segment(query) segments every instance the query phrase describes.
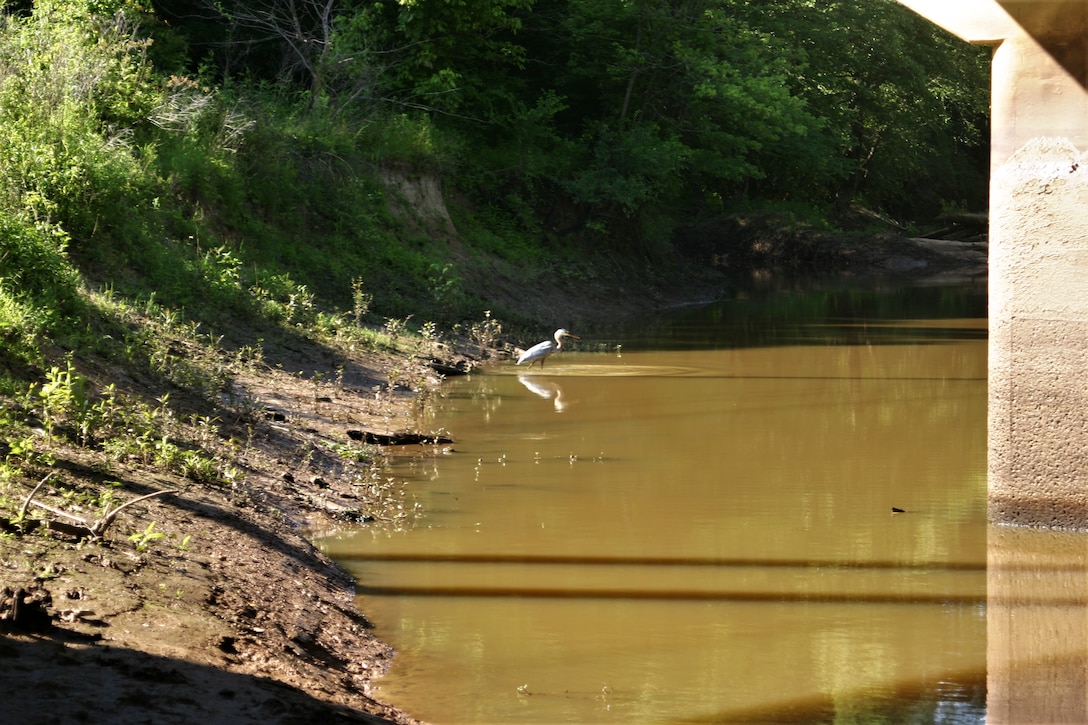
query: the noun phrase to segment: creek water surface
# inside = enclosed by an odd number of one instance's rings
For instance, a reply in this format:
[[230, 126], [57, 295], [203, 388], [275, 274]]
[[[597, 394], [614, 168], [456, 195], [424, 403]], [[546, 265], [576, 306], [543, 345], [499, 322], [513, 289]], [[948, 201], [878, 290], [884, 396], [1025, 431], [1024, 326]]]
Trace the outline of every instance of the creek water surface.
[[423, 514], [406, 530], [372, 524], [324, 538], [319, 544], [358, 578], [359, 606], [398, 652], [390, 673], [377, 683], [377, 695], [433, 723], [880, 722], [978, 722], [984, 717], [986, 690], [986, 302], [984, 286], [860, 288], [812, 285], [804, 289], [752, 291], [720, 303], [663, 314], [628, 330], [575, 340], [541, 370], [499, 363], [469, 377], [449, 380], [423, 428], [448, 430], [456, 442], [441, 453], [430, 448], [402, 458], [394, 474], [405, 479]]

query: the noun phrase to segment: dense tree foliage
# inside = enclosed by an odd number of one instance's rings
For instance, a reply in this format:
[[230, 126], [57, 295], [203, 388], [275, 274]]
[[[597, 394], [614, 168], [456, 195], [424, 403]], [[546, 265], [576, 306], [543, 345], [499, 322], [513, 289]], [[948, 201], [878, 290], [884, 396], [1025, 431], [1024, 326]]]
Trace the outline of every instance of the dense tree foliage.
[[[38, 330], [49, 321], [28, 319], [37, 298], [55, 311], [78, 303], [76, 269], [115, 282], [143, 283], [160, 298], [180, 306], [232, 290], [288, 315], [317, 290], [328, 300], [344, 304], [364, 278], [383, 314], [459, 315], [472, 300], [462, 280], [475, 251], [496, 256], [528, 276], [548, 268], [577, 269], [577, 255], [593, 248], [630, 263], [666, 252], [680, 225], [752, 209], [786, 210], [809, 221], [836, 220], [853, 206], [864, 206], [910, 223], [949, 207], [984, 207], [986, 190], [988, 53], [955, 40], [889, 0], [61, 0], [5, 3], [0, 18], [0, 261], [0, 329]], [[452, 265], [449, 250], [389, 217], [381, 175], [440, 177], [450, 193], [464, 253]]]
[[289, 79], [312, 100], [342, 111], [413, 114], [440, 129], [457, 154], [459, 182], [478, 200], [532, 219], [554, 234], [591, 231], [612, 238], [660, 240], [677, 219], [728, 209], [738, 203], [799, 203], [828, 214], [857, 202], [908, 219], [931, 215], [942, 207], [984, 204], [987, 131], [988, 53], [951, 38], [891, 0], [461, 0], [293, 0], [208, 0], [197, 14], [181, 10], [193, 4], [161, 0], [156, 8], [187, 41], [190, 71], [213, 57], [217, 78]]

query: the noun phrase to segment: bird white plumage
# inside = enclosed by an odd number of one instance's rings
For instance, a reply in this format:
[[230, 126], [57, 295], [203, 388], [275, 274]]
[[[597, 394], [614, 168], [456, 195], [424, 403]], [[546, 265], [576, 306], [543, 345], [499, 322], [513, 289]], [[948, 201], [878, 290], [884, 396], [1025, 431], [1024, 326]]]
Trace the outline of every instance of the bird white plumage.
[[517, 361], [518, 365], [527, 362], [530, 368], [534, 362], [539, 361], [542, 368], [547, 357], [561, 349], [563, 338], [568, 337], [579, 339], [578, 336], [571, 333], [563, 328], [559, 328], [554, 334], [554, 341], [548, 340], [539, 343], [521, 353]]

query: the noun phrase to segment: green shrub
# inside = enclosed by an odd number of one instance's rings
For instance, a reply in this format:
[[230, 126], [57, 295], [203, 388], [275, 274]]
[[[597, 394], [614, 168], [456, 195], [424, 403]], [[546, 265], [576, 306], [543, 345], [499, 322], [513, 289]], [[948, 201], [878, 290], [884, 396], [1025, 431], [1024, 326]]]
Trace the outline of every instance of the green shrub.
[[11, 216], [0, 209], [0, 286], [6, 287], [11, 294], [46, 307], [56, 307], [61, 312], [71, 312], [77, 300], [79, 275], [69, 261], [66, 252], [68, 241], [67, 235], [55, 226], [43, 223], [34, 224]]
[[61, 225], [83, 252], [91, 252], [90, 240], [126, 223], [132, 217], [134, 185], [140, 169], [131, 148], [132, 128], [126, 125], [146, 115], [158, 95], [147, 81], [148, 69], [142, 59], [142, 45], [131, 39], [130, 30], [120, 18], [104, 20], [79, 11], [77, 2], [38, 2], [32, 15], [25, 18], [9, 17], [0, 31], [0, 209], [19, 210], [32, 219]]
[[36, 357], [39, 343], [43, 337], [69, 326], [83, 307], [78, 294], [79, 277], [65, 254], [67, 238], [58, 228], [44, 223], [34, 224], [9, 216], [0, 209], [0, 361], [29, 361]]

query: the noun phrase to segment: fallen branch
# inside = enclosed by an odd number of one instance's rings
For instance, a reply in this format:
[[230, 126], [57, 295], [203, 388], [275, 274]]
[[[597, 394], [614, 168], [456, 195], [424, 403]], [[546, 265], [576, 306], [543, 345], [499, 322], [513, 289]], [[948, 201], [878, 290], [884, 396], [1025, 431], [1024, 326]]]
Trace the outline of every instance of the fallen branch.
[[34, 502], [34, 506], [53, 514], [67, 519], [73, 521], [82, 526], [89, 529], [86, 519], [66, 512], [62, 510], [40, 502]]
[[351, 429], [347, 431], [348, 437], [354, 440], [374, 445], [413, 445], [448, 444], [454, 442], [450, 437], [437, 434], [425, 434], [409, 432], [386, 434]]
[[162, 495], [173, 493], [171, 490], [161, 490], [140, 497], [119, 506], [105, 514], [102, 518], [96, 521], [89, 529], [93, 538], [97, 538], [101, 537], [112, 523], [120, 512], [127, 507], [148, 499]]
[[66, 524], [60, 527], [64, 530], [75, 535], [84, 535], [93, 540], [101, 538], [113, 523], [120, 512], [132, 505], [162, 495], [173, 493], [170, 489], [153, 492], [124, 503], [108, 511], [100, 518], [89, 524], [86, 519], [69, 513], [39, 501], [32, 501], [39, 489], [54, 475], [50, 473], [38, 483], [25, 500], [16, 520], [22, 520], [31, 504], [54, 515], [75, 522], [78, 526], [73, 526]]
[[30, 503], [33, 497], [40, 489], [44, 484], [50, 480], [55, 473], [50, 472], [38, 483], [25, 500], [16, 518], [16, 521], [20, 521], [24, 520], [27, 511]]

